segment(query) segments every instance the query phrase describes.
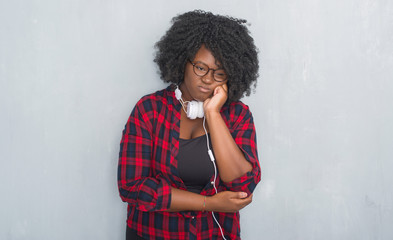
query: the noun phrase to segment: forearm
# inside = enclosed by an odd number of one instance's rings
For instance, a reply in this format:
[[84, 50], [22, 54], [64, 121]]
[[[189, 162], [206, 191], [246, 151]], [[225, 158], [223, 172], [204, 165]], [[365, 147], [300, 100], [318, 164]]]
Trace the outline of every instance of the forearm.
[[200, 211], [204, 210], [203, 207], [204, 209], [205, 196], [191, 192], [184, 190], [179, 189], [172, 187], [171, 192], [171, 204], [169, 209], [168, 210], [169, 212], [186, 211]]
[[243, 175], [247, 172], [252, 170], [252, 165], [245, 159], [243, 152], [239, 148], [230, 133], [226, 125], [219, 112], [207, 112], [206, 116], [215, 156], [217, 164], [220, 174], [220, 178], [225, 182], [229, 182]]
[[230, 212], [234, 212], [238, 211], [247, 205], [252, 201], [252, 195], [248, 195], [244, 192], [236, 192], [228, 191], [220, 192], [213, 196], [205, 196], [172, 187], [171, 192], [171, 206], [167, 211], [171, 212], [186, 211], [207, 211]]

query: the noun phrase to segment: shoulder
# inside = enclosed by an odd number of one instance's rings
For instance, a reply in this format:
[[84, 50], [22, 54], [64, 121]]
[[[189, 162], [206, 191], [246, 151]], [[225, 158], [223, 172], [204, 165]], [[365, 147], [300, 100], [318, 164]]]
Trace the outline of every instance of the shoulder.
[[251, 114], [251, 112], [248, 105], [247, 105], [240, 101], [233, 101], [235, 102], [227, 103], [222, 107], [221, 112], [226, 115], [231, 116], [231, 118], [235, 118], [246, 114]]
[[174, 95], [174, 91], [172, 90], [171, 86], [170, 86], [166, 88], [144, 96], [136, 103], [136, 107], [143, 111], [144, 112], [154, 111], [159, 109], [165, 106], [173, 104]]
[[235, 129], [244, 124], [253, 124], [253, 117], [251, 112], [248, 106], [242, 102], [240, 101], [235, 101], [229, 104], [227, 103], [222, 107], [221, 111], [221, 115], [226, 123], [229, 129]]

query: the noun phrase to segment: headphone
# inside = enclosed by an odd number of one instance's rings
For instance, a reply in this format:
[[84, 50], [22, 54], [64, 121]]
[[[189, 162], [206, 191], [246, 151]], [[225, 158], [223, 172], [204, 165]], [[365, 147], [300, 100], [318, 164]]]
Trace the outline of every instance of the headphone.
[[[182, 93], [178, 87], [176, 87], [175, 91], [175, 95], [176, 99], [180, 102], [183, 108], [186, 113], [187, 117], [191, 119], [202, 118], [204, 117], [203, 102], [192, 100], [194, 101], [185, 101], [180, 97], [182, 97]], [[185, 105], [187, 102], [187, 108], [186, 110]]]

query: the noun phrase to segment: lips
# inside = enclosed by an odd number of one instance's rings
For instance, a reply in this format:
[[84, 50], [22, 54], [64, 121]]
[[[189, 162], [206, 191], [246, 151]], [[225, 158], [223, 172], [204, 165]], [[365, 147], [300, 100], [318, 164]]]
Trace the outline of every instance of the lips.
[[202, 86], [198, 86], [198, 88], [201, 92], [205, 93], [209, 93], [211, 90], [208, 88]]

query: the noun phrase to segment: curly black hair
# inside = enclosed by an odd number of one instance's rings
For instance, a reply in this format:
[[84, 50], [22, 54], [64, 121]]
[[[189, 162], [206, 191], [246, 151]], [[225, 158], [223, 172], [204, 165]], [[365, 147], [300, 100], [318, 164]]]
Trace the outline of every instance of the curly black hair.
[[215, 15], [210, 12], [206, 12], [201, 10], [196, 10], [176, 16], [172, 20], [172, 25], [163, 37], [155, 44], [156, 52], [154, 61], [159, 66], [161, 79], [165, 82], [178, 84], [183, 81], [184, 77], [185, 67], [188, 59], [194, 59], [196, 53], [200, 48], [203, 45], [212, 52], [213, 56], [220, 62], [228, 75], [228, 102], [237, 101], [245, 95], [249, 96], [251, 91], [251, 85], [255, 88], [258, 75], [259, 64], [257, 55], [258, 51], [251, 36], [246, 26], [247, 21], [243, 19], [238, 19], [227, 16]]

